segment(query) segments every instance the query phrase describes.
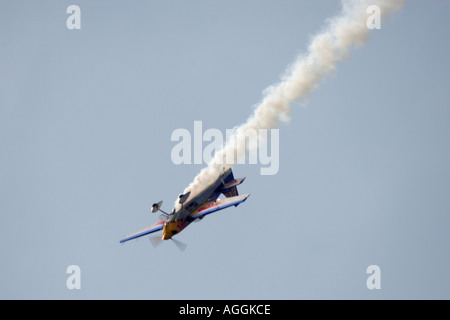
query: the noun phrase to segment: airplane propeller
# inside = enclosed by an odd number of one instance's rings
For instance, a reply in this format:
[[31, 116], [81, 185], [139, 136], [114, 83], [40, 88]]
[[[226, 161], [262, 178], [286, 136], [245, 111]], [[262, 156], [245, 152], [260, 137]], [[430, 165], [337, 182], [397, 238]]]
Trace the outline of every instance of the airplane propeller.
[[187, 245], [187, 244], [179, 240], [175, 239], [172, 237], [171, 239], [178, 249], [182, 252], [186, 249]]
[[[148, 237], [150, 242], [152, 245], [152, 246], [156, 248], [158, 246], [164, 241], [161, 236], [162, 235], [154, 235]], [[173, 238], [173, 237], [169, 239], [174, 243], [178, 250], [179, 250], [182, 252], [187, 248], [187, 244], [179, 240]]]
[[159, 217], [160, 220], [164, 220], [168, 219], [168, 215], [164, 214], [160, 214]]
[[164, 240], [162, 239], [161, 235], [152, 235], [148, 237], [149, 240], [153, 247], [155, 247], [155, 248], [161, 244]]

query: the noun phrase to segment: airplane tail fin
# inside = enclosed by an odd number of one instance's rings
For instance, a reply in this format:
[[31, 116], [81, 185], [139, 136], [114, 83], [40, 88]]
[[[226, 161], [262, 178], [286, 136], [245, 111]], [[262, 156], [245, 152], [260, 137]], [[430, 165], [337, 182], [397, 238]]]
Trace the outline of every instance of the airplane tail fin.
[[244, 178], [246, 177], [242, 178], [235, 179], [231, 168], [229, 168], [222, 178], [223, 186], [221, 191], [227, 198], [232, 197], [238, 196], [239, 194], [237, 187], [239, 185], [246, 179]]
[[227, 197], [231, 197], [240, 195], [237, 189], [237, 186], [241, 184], [245, 179], [245, 176], [244, 178], [234, 179], [224, 185], [224, 190], [223, 188], [222, 193]]

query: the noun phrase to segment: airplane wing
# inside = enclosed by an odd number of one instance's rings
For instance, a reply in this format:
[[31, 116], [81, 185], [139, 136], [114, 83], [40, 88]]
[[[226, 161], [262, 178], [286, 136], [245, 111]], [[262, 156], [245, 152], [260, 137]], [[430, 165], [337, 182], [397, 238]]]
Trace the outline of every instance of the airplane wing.
[[166, 220], [162, 220], [152, 225], [137, 231], [126, 236], [121, 240], [120, 239], [120, 243], [123, 243], [130, 240], [158, 231], [162, 229], [164, 225], [165, 221]]
[[245, 201], [250, 195], [251, 194], [245, 194], [238, 196], [225, 198], [215, 202], [202, 206], [192, 215], [190, 217], [194, 219], [197, 218], [204, 216], [209, 214], [226, 208], [233, 205], [237, 206], [240, 203]]

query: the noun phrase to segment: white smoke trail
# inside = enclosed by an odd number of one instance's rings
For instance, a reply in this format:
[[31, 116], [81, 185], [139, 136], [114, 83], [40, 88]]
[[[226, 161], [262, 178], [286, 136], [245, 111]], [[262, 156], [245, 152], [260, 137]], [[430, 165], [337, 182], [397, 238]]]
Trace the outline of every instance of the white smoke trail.
[[192, 183], [183, 192], [189, 191], [194, 192], [206, 186], [217, 177], [224, 167], [228, 168], [238, 160], [237, 150], [244, 144], [244, 148], [250, 149], [256, 146], [245, 146], [245, 138], [250, 130], [258, 132], [259, 129], [269, 129], [278, 126], [280, 121], [285, 122], [289, 121], [290, 103], [297, 99], [306, 98], [320, 83], [326, 77], [332, 74], [335, 69], [337, 62], [348, 57], [351, 48], [363, 45], [366, 41], [370, 30], [367, 26], [367, 20], [370, 15], [367, 10], [370, 5], [375, 5], [379, 7], [382, 20], [394, 11], [403, 5], [404, 0], [342, 0], [342, 14], [329, 20], [324, 31], [313, 37], [306, 55], [301, 55], [287, 70], [279, 83], [271, 86], [264, 91], [264, 98], [256, 107], [253, 113], [245, 123], [235, 129], [235, 133], [221, 151], [216, 152], [212, 161], [197, 175]]

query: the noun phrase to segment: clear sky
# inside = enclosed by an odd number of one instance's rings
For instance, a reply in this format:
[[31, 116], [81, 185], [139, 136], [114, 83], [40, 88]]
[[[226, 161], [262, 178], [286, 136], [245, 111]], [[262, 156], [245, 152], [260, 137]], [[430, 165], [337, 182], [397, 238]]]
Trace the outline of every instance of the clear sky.
[[[238, 190], [252, 195], [241, 206], [218, 212], [189, 227], [175, 238], [189, 245], [182, 253], [169, 240], [155, 249], [146, 238], [120, 245], [119, 240], [126, 234], [157, 221], [158, 216], [150, 213], [151, 204], [164, 199], [163, 209], [170, 210], [176, 197], [206, 164], [175, 165], [171, 158], [171, 132], [182, 127], [193, 133], [194, 121], [202, 121], [203, 129], [214, 128], [224, 131], [244, 122], [261, 99], [263, 90], [277, 81], [285, 69], [299, 53], [306, 52], [311, 37], [323, 28], [325, 20], [340, 13], [339, 1], [132, 1], [0, 1], [0, 299], [450, 299], [450, 145], [450, 45], [450, 2], [411, 0], [397, 13], [371, 33], [367, 45], [352, 51], [350, 58], [338, 64], [335, 74], [314, 91], [305, 104], [294, 104], [291, 123], [280, 125], [279, 173], [260, 176], [261, 165], [246, 164], [234, 166], [235, 177], [248, 177]], [[73, 3], [81, 8], [81, 30], [68, 30], [66, 8]], [[66, 268], [72, 264], [81, 267], [81, 289], [68, 290]], [[381, 289], [368, 290], [366, 268], [377, 264], [381, 271]]]

